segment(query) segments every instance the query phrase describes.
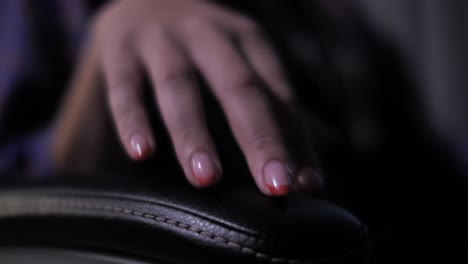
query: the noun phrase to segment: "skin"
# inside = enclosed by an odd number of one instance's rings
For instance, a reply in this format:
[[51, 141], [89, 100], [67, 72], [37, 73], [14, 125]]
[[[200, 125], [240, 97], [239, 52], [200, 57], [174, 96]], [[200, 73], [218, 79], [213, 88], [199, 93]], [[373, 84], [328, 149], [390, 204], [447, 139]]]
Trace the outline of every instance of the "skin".
[[[259, 26], [250, 19], [207, 1], [197, 0], [117, 0], [108, 5], [97, 17], [94, 31], [98, 44], [99, 61], [105, 76], [108, 100], [120, 139], [128, 154], [135, 160], [145, 159], [156, 151], [156, 141], [150, 128], [149, 118], [142, 99], [142, 82], [144, 74], [148, 75], [155, 93], [155, 99], [170, 135], [179, 161], [189, 182], [198, 187], [205, 187], [215, 184], [222, 176], [222, 165], [206, 124], [200, 92], [194, 73], [201, 74], [220, 103], [235, 137], [246, 159], [257, 186], [266, 195], [285, 195], [293, 190], [295, 181], [302, 190], [317, 190], [322, 182], [313, 167], [310, 141], [305, 134], [293, 135], [295, 143], [287, 139], [281, 129], [281, 125], [273, 110], [272, 96], [287, 113], [292, 115], [289, 122], [304, 123], [293, 91], [288, 83], [278, 58]], [[270, 95], [264, 93], [264, 85]], [[297, 144], [303, 149], [298, 152]]]

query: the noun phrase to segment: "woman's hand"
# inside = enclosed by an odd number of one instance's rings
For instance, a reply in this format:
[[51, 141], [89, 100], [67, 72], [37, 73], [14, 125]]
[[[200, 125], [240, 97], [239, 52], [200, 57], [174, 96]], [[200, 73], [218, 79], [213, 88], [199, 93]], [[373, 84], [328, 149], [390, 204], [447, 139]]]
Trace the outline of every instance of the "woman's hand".
[[[288, 83], [275, 53], [259, 27], [248, 18], [202, 0], [117, 0], [106, 7], [97, 19], [95, 31], [98, 42], [99, 57], [107, 85], [107, 93], [113, 117], [119, 136], [129, 155], [136, 160], [144, 159], [156, 151], [156, 142], [151, 130], [148, 115], [143, 102], [142, 80], [144, 72], [148, 74], [155, 92], [155, 99], [168, 130], [179, 161], [189, 181], [197, 187], [210, 186], [222, 176], [222, 166], [206, 124], [200, 92], [195, 73], [199, 72], [206, 80], [211, 90], [220, 103], [235, 137], [245, 156], [252, 174], [260, 190], [267, 195], [285, 195], [292, 189], [292, 178], [304, 186], [316, 189], [320, 182], [310, 163], [294, 160], [287, 145], [272, 107], [272, 102], [261, 86], [265, 86], [280, 104], [291, 110], [295, 108], [295, 97]], [[301, 157], [312, 158], [307, 153]], [[301, 145], [309, 150], [311, 146]]]

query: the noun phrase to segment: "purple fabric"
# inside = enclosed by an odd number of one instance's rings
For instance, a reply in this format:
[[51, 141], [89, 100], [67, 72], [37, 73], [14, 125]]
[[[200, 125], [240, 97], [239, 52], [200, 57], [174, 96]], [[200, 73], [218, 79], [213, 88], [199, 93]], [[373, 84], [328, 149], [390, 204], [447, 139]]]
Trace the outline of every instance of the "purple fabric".
[[25, 1], [17, 0], [5, 0], [0, 3], [0, 116], [3, 112], [5, 105], [13, 90], [18, 79], [22, 78], [27, 70], [26, 58], [30, 58], [32, 54], [32, 41], [31, 37], [32, 33], [28, 25], [27, 9], [25, 5]]
[[45, 175], [53, 169], [50, 152], [50, 144], [52, 128], [45, 128], [44, 130], [34, 132], [28, 137], [21, 137], [16, 140], [9, 143], [0, 150], [0, 172], [6, 172], [25, 173], [23, 174], [38, 176]]
[[[45, 128], [38, 131], [32, 131], [28, 134], [7, 141], [2, 138], [2, 129], [5, 129], [3, 122], [7, 104], [14, 93], [18, 93], [18, 89], [25, 89], [20, 85], [22, 81], [34, 75], [40, 74], [45, 68], [49, 67], [37, 47], [38, 41], [37, 36], [42, 33], [38, 31], [37, 21], [33, 21], [33, 17], [44, 18], [44, 26], [48, 23], [59, 23], [57, 27], [65, 37], [64, 50], [69, 53], [64, 56], [74, 56], [79, 48], [86, 19], [86, 6], [84, 0], [1, 0], [0, 5], [0, 173], [8, 171], [18, 171], [36, 174], [40, 174], [50, 169], [49, 146], [51, 128]], [[42, 89], [45, 87], [28, 87], [28, 89]], [[47, 33], [55, 36], [54, 32]]]

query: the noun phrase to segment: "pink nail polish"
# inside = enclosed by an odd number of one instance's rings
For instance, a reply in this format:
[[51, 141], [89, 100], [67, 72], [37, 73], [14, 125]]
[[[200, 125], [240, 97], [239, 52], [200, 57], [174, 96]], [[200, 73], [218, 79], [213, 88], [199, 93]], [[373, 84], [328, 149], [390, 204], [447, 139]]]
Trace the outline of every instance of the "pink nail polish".
[[192, 171], [194, 176], [196, 180], [202, 187], [210, 185], [214, 183], [219, 175], [217, 167], [211, 157], [207, 153], [203, 152], [198, 152], [193, 155], [192, 160]]
[[289, 175], [285, 166], [282, 162], [276, 161], [269, 161], [265, 166], [263, 171], [264, 175], [265, 182], [271, 194], [276, 195], [285, 195], [289, 193], [290, 187], [290, 179]]
[[147, 158], [148, 156], [152, 151], [152, 147], [148, 140], [144, 137], [139, 134], [136, 134], [131, 137], [131, 141], [130, 141], [133, 153], [134, 158], [140, 160]]

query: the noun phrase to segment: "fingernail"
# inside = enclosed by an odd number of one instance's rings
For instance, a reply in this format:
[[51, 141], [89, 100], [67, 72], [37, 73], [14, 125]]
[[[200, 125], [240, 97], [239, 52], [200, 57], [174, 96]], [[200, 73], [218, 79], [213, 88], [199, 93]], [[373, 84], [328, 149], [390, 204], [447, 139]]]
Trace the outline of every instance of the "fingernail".
[[198, 152], [193, 155], [192, 160], [192, 168], [193, 174], [196, 180], [200, 186], [206, 186], [210, 185], [215, 182], [218, 176], [218, 170], [212, 158], [207, 153], [203, 152]]
[[148, 140], [140, 134], [136, 134], [131, 137], [131, 141], [130, 141], [133, 153], [134, 158], [141, 160], [147, 158], [147, 157], [152, 151], [152, 147]]
[[323, 177], [318, 171], [311, 167], [307, 167], [303, 169], [302, 169], [299, 174], [297, 180], [298, 185], [299, 187], [302, 191], [311, 192], [316, 192], [320, 190], [323, 186]]
[[264, 170], [264, 176], [267, 187], [271, 193], [271, 194], [276, 195], [285, 195], [289, 193], [290, 185], [290, 179], [289, 175], [285, 166], [282, 162], [276, 161], [270, 161], [265, 165]]

